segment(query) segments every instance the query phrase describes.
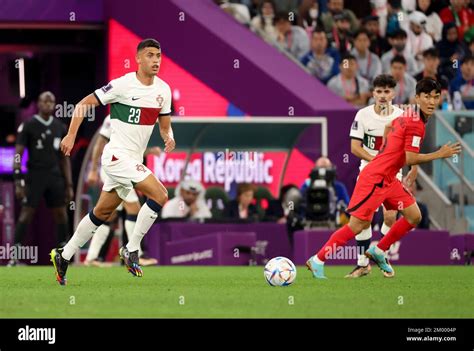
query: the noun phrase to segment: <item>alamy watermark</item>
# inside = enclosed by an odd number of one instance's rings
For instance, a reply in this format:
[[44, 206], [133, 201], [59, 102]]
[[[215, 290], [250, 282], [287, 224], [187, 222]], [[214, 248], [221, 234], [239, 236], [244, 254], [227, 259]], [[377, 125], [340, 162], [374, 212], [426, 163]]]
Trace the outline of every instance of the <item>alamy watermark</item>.
[[0, 246], [0, 259], [7, 260], [17, 260], [28, 261], [33, 264], [38, 263], [38, 246], [29, 246], [11, 245], [7, 243], [5, 246]]

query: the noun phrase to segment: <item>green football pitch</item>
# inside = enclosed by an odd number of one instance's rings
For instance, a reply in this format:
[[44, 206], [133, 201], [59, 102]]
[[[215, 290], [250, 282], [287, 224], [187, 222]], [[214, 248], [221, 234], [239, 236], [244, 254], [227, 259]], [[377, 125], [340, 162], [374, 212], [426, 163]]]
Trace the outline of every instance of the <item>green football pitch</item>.
[[468, 266], [408, 266], [396, 267], [396, 277], [392, 279], [383, 278], [381, 272], [374, 268], [370, 276], [350, 280], [342, 278], [352, 267], [327, 266], [326, 273], [329, 279], [324, 281], [315, 281], [304, 267], [298, 267], [298, 273], [295, 283], [288, 287], [271, 287], [264, 280], [262, 267], [144, 267], [144, 278], [133, 278], [124, 267], [101, 268], [83, 267], [70, 267], [68, 273], [68, 286], [60, 286], [55, 280], [52, 267], [26, 267], [0, 268], [0, 318], [65, 318], [86, 317], [113, 318], [118, 317], [145, 318], [176, 317], [195, 318], [288, 317], [339, 318], [343, 317], [366, 318], [376, 317], [381, 318], [474, 318], [474, 267]]

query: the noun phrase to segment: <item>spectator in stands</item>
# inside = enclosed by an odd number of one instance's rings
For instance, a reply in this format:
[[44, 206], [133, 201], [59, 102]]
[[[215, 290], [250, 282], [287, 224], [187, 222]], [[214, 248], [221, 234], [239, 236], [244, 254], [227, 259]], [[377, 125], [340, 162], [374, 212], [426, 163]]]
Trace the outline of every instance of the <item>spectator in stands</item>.
[[427, 18], [425, 14], [418, 11], [416, 11], [411, 13], [408, 17], [410, 24], [410, 28], [408, 32], [408, 40], [407, 44], [410, 48], [415, 57], [419, 70], [423, 70], [423, 52], [428, 49], [433, 47], [433, 40], [429, 34], [425, 32], [424, 28], [427, 22]]
[[474, 40], [470, 40], [468, 43], [468, 54], [472, 56], [474, 56]]
[[409, 30], [407, 18], [408, 14], [403, 9], [401, 5], [401, 0], [388, 0], [387, 5], [386, 30], [381, 34], [388, 37], [402, 30], [406, 32]]
[[346, 54], [341, 59], [340, 67], [341, 73], [331, 79], [328, 83], [328, 88], [338, 95], [342, 97], [347, 101], [357, 106], [364, 106], [367, 102], [371, 94], [369, 90], [369, 82], [364, 78], [360, 77], [357, 73], [358, 67], [356, 58], [350, 54]]
[[344, 54], [352, 49], [352, 41], [350, 29], [350, 23], [348, 15], [345, 13], [340, 13], [333, 16], [335, 25], [334, 24], [332, 31], [328, 33], [328, 38], [331, 43], [331, 45], [339, 51], [340, 55]]
[[258, 15], [254, 17], [251, 21], [250, 26], [253, 31], [259, 32], [264, 35], [264, 39], [270, 42], [276, 41], [277, 37], [277, 33], [276, 29], [274, 25], [275, 9], [275, 5], [273, 0], [263, 0], [259, 6]]
[[358, 65], [359, 70], [358, 71], [359, 75], [371, 82], [377, 75], [381, 74], [382, 68], [381, 62], [379, 57], [375, 54], [369, 51], [370, 41], [370, 36], [367, 30], [361, 28], [354, 36], [354, 48], [351, 53], [356, 57]]
[[276, 10], [277, 8], [277, 13], [286, 13], [287, 18], [290, 13], [297, 14], [299, 2], [299, 0], [275, 0]]
[[224, 217], [228, 218], [249, 220], [250, 221], [258, 221], [258, 212], [256, 206], [252, 203], [254, 199], [255, 191], [255, 187], [250, 184], [239, 184], [237, 191], [237, 198], [227, 203], [224, 210]]
[[344, 0], [328, 0], [328, 11], [321, 15], [321, 20], [326, 31], [328, 33], [332, 32], [335, 24], [334, 16], [342, 13], [346, 15], [350, 23], [350, 31], [354, 32], [359, 29], [359, 22], [357, 18], [353, 12], [347, 9], [344, 9]]
[[303, 65], [310, 70], [312, 74], [325, 84], [333, 77], [339, 73], [339, 69], [340, 57], [338, 51], [328, 46], [328, 40], [325, 31], [321, 28], [316, 28], [312, 35], [311, 44], [311, 51], [303, 57], [301, 61]]
[[449, 6], [440, 11], [440, 17], [444, 24], [454, 22], [458, 32], [458, 37], [462, 40], [466, 32], [473, 30], [472, 26], [474, 26], [474, 14], [472, 10], [468, 7], [465, 0], [451, 0]]
[[363, 19], [362, 23], [363, 27], [368, 31], [370, 38], [370, 45], [369, 50], [375, 54], [380, 57], [392, 48], [386, 39], [380, 35], [380, 31], [379, 18], [378, 16], [368, 16]]
[[280, 13], [275, 16], [275, 25], [277, 32], [277, 41], [282, 47], [284, 49], [294, 57], [294, 58], [299, 59], [309, 51], [310, 47], [309, 43], [309, 39], [306, 33], [302, 28], [297, 26], [293, 26], [290, 21], [287, 13]]
[[319, 18], [319, 5], [317, 0], [302, 0], [301, 4], [298, 10], [298, 25], [305, 29], [310, 37], [315, 29], [322, 26], [322, 22]]
[[434, 5], [432, 0], [417, 0], [416, 10], [421, 12], [425, 14], [427, 18], [425, 30], [432, 38], [436, 42], [441, 40], [441, 36], [442, 32], [443, 24], [433, 5]]
[[468, 109], [474, 109], [474, 56], [466, 56], [463, 61], [460, 67], [457, 71], [457, 76], [451, 81], [450, 88], [450, 92], [452, 96], [456, 90], [460, 92], [462, 97], [464, 106]]
[[458, 32], [456, 26], [454, 22], [443, 25], [442, 39], [436, 46], [439, 50], [441, 61], [441, 72], [445, 75], [451, 80], [456, 74], [456, 69], [459, 65], [459, 64], [463, 59], [467, 52], [467, 49], [463, 42], [459, 40]]
[[449, 87], [449, 81], [447, 77], [439, 73], [438, 69], [440, 65], [440, 56], [438, 50], [434, 48], [430, 48], [423, 52], [423, 62], [424, 70], [420, 73], [414, 77], [416, 81], [418, 81], [424, 78], [432, 78], [438, 81], [441, 85], [442, 91], [447, 91]]
[[393, 57], [391, 64], [391, 74], [395, 79], [397, 81], [397, 85], [395, 89], [395, 97], [393, 100], [393, 104], [400, 104], [415, 103], [416, 81], [412, 76], [407, 73], [407, 65], [406, 61], [404, 57], [400, 55]]
[[236, 19], [240, 23], [245, 25], [249, 25], [251, 17], [250, 16], [249, 8], [246, 6], [242, 4], [234, 3], [229, 2], [229, 0], [214, 0], [215, 3], [221, 7], [224, 11], [228, 13]]
[[407, 47], [407, 32], [401, 29], [390, 35], [389, 42], [393, 49], [383, 55], [381, 59], [382, 63], [382, 73], [386, 74], [390, 72], [390, 68], [392, 59], [396, 56], [402, 56], [405, 58], [407, 65], [407, 70], [410, 75], [415, 75], [419, 72], [417, 64], [412, 52]]
[[193, 180], [183, 180], [177, 187], [175, 192], [177, 195], [166, 203], [162, 209], [161, 216], [163, 219], [170, 218], [187, 218], [193, 220], [211, 218], [211, 213], [205, 202], [204, 195], [204, 187], [200, 182]]
[[[348, 193], [346, 186], [341, 182], [336, 179], [332, 184], [335, 191], [336, 197], [336, 202], [340, 204], [344, 207], [347, 207], [350, 199]], [[323, 157], [318, 158], [315, 164], [315, 168], [324, 168], [328, 169], [333, 168], [333, 164], [329, 158], [323, 156]], [[308, 189], [311, 184], [311, 179], [307, 178], [300, 188], [301, 193], [304, 200], [306, 197], [306, 193]], [[334, 208], [337, 206], [334, 204]]]
[[301, 192], [297, 186], [292, 184], [290, 184], [282, 187], [280, 191], [280, 195], [278, 199], [269, 202], [269, 205], [265, 212], [264, 220], [268, 221], [275, 221], [278, 223], [287, 223], [287, 220], [291, 213], [295, 211], [299, 211], [302, 198]]

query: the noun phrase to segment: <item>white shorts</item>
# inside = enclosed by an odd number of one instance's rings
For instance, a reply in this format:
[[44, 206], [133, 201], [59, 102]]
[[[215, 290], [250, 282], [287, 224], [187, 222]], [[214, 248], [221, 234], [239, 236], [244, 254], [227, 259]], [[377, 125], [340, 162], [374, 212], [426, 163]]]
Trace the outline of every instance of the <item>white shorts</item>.
[[141, 163], [129, 157], [123, 155], [112, 155], [104, 152], [101, 159], [102, 163], [101, 176], [104, 184], [102, 190], [109, 192], [115, 189], [120, 198], [126, 202], [138, 202], [138, 197], [134, 189], [134, 185], [142, 181], [152, 173], [148, 168]]

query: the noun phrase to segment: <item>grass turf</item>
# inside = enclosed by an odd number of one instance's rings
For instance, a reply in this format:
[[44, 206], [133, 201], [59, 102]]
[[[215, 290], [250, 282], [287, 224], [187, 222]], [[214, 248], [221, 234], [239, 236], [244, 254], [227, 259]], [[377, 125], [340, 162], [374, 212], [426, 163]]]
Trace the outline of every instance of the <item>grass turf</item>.
[[325, 271], [329, 279], [325, 281], [315, 281], [304, 267], [298, 267], [298, 277], [292, 286], [281, 288], [268, 286], [263, 277], [263, 267], [144, 267], [144, 278], [134, 278], [122, 267], [105, 268], [71, 267], [68, 272], [68, 285], [63, 287], [56, 283], [52, 267], [28, 267], [0, 268], [0, 318], [10, 318], [129, 317], [133, 318], [178, 317], [296, 317], [335, 318], [345, 317], [364, 318], [370, 317], [389, 318], [474, 318], [474, 268], [464, 266], [406, 266], [396, 267], [397, 276], [393, 279], [383, 278], [381, 272], [374, 268], [370, 276], [350, 280], [342, 278], [352, 267], [328, 266]]

